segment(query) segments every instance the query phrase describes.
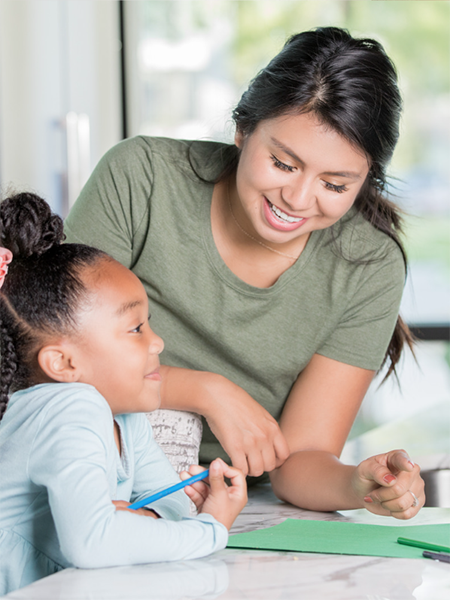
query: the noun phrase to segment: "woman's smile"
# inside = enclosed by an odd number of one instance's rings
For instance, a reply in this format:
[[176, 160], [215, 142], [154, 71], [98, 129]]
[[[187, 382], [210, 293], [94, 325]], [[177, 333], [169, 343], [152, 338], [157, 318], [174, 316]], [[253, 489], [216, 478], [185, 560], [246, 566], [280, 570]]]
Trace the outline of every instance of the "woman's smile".
[[300, 217], [296, 217], [285, 212], [265, 198], [265, 201], [263, 206], [264, 210], [264, 215], [269, 225], [281, 231], [292, 231], [302, 226], [307, 220], [307, 219]]
[[328, 228], [339, 220], [352, 206], [368, 174], [369, 167], [366, 155], [334, 130], [323, 125], [313, 113], [286, 115], [263, 121], [248, 135], [236, 134], [235, 141], [240, 150], [235, 192], [232, 202], [232, 208], [242, 228], [260, 243], [275, 245], [295, 255], [299, 246], [299, 238], [303, 238], [302, 248], [312, 231]]

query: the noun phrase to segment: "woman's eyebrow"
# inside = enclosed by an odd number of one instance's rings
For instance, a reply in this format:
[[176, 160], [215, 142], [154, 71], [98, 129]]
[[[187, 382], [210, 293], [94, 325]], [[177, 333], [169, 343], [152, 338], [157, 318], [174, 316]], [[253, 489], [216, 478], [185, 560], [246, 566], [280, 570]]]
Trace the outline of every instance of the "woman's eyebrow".
[[[290, 156], [291, 158], [302, 166], [305, 166], [305, 164], [291, 149], [286, 146], [281, 142], [272, 136], [271, 139], [272, 143], [279, 148], [286, 154]], [[324, 172], [323, 175], [343, 177], [350, 179], [360, 179], [361, 175], [355, 172], [351, 171], [340, 171], [338, 172]]]
[[142, 301], [138, 300], [134, 301], [123, 302], [117, 310], [113, 313], [117, 316], [121, 316], [127, 312], [138, 306], [142, 304]]

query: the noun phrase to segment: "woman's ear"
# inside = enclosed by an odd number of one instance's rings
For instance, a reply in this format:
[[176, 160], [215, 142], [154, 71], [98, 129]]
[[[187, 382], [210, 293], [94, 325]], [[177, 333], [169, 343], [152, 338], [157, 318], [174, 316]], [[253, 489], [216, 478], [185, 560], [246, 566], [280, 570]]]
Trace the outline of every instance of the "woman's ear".
[[38, 352], [38, 363], [43, 372], [51, 379], [58, 382], [77, 382], [81, 374], [76, 364], [71, 346], [67, 344], [56, 344], [45, 346]]
[[243, 142], [244, 140], [244, 136], [241, 130], [237, 129], [236, 130], [234, 140], [235, 141], [235, 145], [240, 149], [242, 149]]

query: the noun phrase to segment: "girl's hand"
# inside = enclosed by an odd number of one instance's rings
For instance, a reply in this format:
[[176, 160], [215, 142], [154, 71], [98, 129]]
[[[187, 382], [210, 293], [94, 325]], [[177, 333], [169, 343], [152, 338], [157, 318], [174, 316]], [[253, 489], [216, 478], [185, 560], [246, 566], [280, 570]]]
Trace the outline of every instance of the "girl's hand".
[[379, 515], [390, 516], [403, 520], [413, 518], [425, 503], [424, 482], [420, 476], [420, 468], [412, 462], [405, 450], [395, 450], [390, 452], [372, 457], [364, 461], [356, 468], [352, 480], [353, 489], [359, 499], [363, 501], [365, 506], [369, 511]]
[[141, 508], [136, 510], [130, 509], [128, 507], [130, 503], [122, 500], [113, 501], [111, 502], [115, 505], [116, 511], [127, 511], [136, 514], [144, 516], [148, 516], [157, 519], [160, 517], [150, 509]]
[[233, 466], [241, 470], [244, 475], [259, 476], [281, 466], [289, 456], [289, 448], [282, 432], [276, 420], [243, 389], [225, 378], [213, 374], [207, 411], [204, 415], [212, 431], [230, 458]]
[[[238, 515], [247, 503], [247, 488], [244, 475], [240, 470], [229, 466], [219, 458], [210, 463], [209, 477], [205, 480], [197, 482], [185, 488], [185, 492], [195, 504], [199, 513], [209, 513], [229, 529]], [[195, 465], [190, 467], [190, 472], [183, 471], [179, 476], [184, 480], [204, 470], [201, 466]], [[231, 487], [224, 482], [224, 476], [231, 480]]]

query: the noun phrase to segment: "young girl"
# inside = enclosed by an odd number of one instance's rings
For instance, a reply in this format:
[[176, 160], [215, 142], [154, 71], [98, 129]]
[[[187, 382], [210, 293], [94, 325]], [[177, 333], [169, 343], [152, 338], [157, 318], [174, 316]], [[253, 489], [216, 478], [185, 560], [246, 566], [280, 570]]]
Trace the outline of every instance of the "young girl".
[[[230, 526], [247, 501], [244, 475], [219, 459], [210, 465], [209, 488], [186, 489], [197, 505], [199, 516], [189, 518], [189, 499], [182, 490], [151, 505], [151, 509], [129, 510], [126, 505], [177, 482], [178, 478], [152, 437], [150, 425], [142, 413], [154, 410], [160, 403], [159, 357], [164, 343], [149, 327], [147, 294], [136, 276], [102, 251], [80, 244], [63, 244], [63, 223], [38, 196], [19, 193], [0, 204], [1, 241], [0, 292], [1, 345], [0, 432], [0, 596], [65, 567], [91, 568], [201, 557], [225, 547]], [[231, 488], [224, 483], [224, 476], [231, 479]]]

